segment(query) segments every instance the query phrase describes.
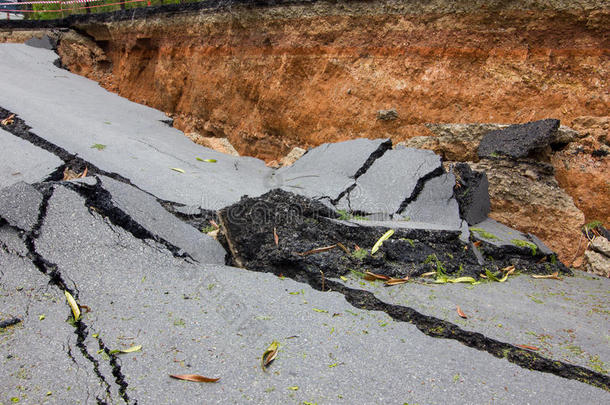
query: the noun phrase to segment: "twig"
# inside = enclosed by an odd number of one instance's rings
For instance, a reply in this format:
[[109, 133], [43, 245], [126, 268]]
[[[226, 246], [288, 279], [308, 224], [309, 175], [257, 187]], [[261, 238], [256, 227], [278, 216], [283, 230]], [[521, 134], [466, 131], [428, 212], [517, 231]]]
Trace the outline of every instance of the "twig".
[[337, 246], [335, 243], [334, 245], [323, 247], [317, 248], [304, 252], [301, 253], [297, 252], [296, 254], [300, 256], [306, 256], [312, 254], [318, 253], [326, 251], [331, 250], [337, 247]]
[[322, 290], [324, 293], [325, 289], [325, 278], [324, 274], [322, 270], [320, 270], [320, 272], [322, 276]]

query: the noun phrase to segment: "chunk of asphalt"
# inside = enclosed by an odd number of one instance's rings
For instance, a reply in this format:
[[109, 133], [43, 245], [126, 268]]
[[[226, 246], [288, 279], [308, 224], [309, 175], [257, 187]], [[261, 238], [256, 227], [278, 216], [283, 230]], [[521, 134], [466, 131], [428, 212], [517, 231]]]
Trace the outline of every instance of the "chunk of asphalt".
[[40, 48], [50, 50], [54, 50], [57, 46], [57, 40], [52, 40], [48, 35], [44, 35], [40, 38], [36, 37], [29, 38], [25, 43], [25, 45], [36, 48]]
[[134, 221], [154, 235], [159, 237], [184, 250], [194, 259], [201, 263], [218, 264], [224, 264], [226, 252], [222, 246], [213, 238], [190, 226], [171, 214], [160, 205], [155, 198], [129, 185], [104, 176], [100, 176], [101, 187], [110, 193], [113, 204], [131, 217]]
[[32, 231], [38, 220], [39, 209], [43, 200], [43, 194], [32, 186], [24, 182], [19, 182], [11, 185], [0, 190], [0, 217], [7, 221], [10, 225], [26, 232]]
[[17, 113], [31, 128], [31, 132], [108, 173], [118, 173], [138, 187], [162, 200], [216, 210], [236, 202], [243, 195], [256, 196], [268, 191], [267, 181], [272, 171], [259, 159], [227, 155], [194, 143], [181, 132], [162, 123], [167, 117], [160, 111], [135, 103], [103, 89], [95, 82], [53, 66], [56, 54], [48, 50], [29, 47], [22, 44], [0, 44], [0, 77], [12, 77], [0, 83], [0, 106]]
[[[440, 397], [458, 403], [480, 402], [482, 398], [513, 403], [570, 400], [596, 403], [608, 393], [591, 385], [528, 369], [451, 339], [435, 339], [419, 331], [420, 324], [398, 321], [400, 310], [390, 313], [354, 308], [366, 301], [355, 292], [349, 296], [336, 292], [322, 292], [290, 279], [218, 265], [195, 265], [175, 258], [134, 237], [121, 228], [111, 229], [99, 215], [89, 213], [73, 192], [51, 202], [38, 244], [41, 252], [58, 265], [65, 277], [79, 286], [79, 299], [93, 309], [84, 315], [91, 331], [104, 337], [106, 348], [122, 349], [141, 344], [141, 351], [121, 355], [121, 369], [125, 376], [131, 401], [140, 403], [195, 402], [242, 402], [246, 391], [249, 400], [259, 403], [311, 402], [334, 403], [340, 394], [346, 403], [392, 403], [402, 401], [436, 403]], [[206, 385], [204, 390], [193, 390], [192, 386], [169, 378], [169, 374], [184, 373], [220, 377], [220, 383]], [[272, 340], [280, 341], [280, 350], [268, 373], [259, 370], [260, 356]], [[395, 375], [408, 375], [410, 384], [395, 384]], [[71, 243], [76, 236], [87, 249], [73, 249]], [[376, 390], [363, 389], [361, 381], [373, 381]], [[484, 341], [483, 335], [471, 334], [471, 343]], [[61, 232], [68, 217], [73, 233]], [[395, 356], [383, 356], [388, 352], [400, 354]], [[437, 323], [437, 330], [446, 323]], [[454, 381], [457, 373], [460, 385]]]
[[460, 216], [471, 225], [484, 221], [487, 217], [490, 211], [490, 201], [488, 189], [489, 184], [486, 173], [482, 172], [473, 171], [467, 163], [457, 163], [452, 169], [457, 179], [454, 189], [454, 194], [459, 205]]
[[[2, 158], [0, 161], [0, 189], [20, 181], [24, 181], [28, 183], [33, 183], [40, 182], [63, 165], [63, 161], [56, 156], [24, 140], [17, 137], [1, 128], [0, 131], [0, 149], [2, 152]], [[1, 120], [8, 117], [0, 117]]]
[[338, 202], [338, 208], [347, 209], [353, 212], [370, 214], [377, 213], [395, 213], [402, 209], [405, 200], [415, 200], [423, 187], [424, 179], [433, 174], [438, 175], [442, 174], [442, 168], [440, 156], [431, 151], [408, 148], [390, 150], [374, 161], [369, 169], [357, 179], [355, 187]]
[[273, 174], [270, 180], [270, 188], [279, 188], [312, 198], [326, 197], [333, 202], [342, 196], [349, 187], [353, 186], [355, 179], [367, 170], [374, 160], [391, 148], [391, 141], [387, 139], [381, 139], [371, 140], [362, 138], [338, 143], [328, 143], [309, 150], [291, 166], [280, 168]]
[[503, 129], [491, 131], [486, 134], [481, 141], [478, 150], [478, 156], [481, 158], [489, 158], [498, 155], [505, 155], [514, 158], [525, 158], [533, 152], [549, 145], [554, 138], [557, 131], [560, 125], [560, 121], [556, 119], [546, 119], [522, 124], [517, 124], [511, 125]]
[[[497, 263], [502, 266], [509, 265], [528, 267], [533, 271], [542, 274], [558, 271], [565, 274], [571, 274], [571, 270], [556, 259], [556, 254], [539, 239], [520, 232], [488, 218], [484, 221], [470, 227], [471, 238], [480, 243], [479, 250], [483, 257]], [[544, 260], [545, 256], [550, 262]]]
[[455, 178], [453, 174], [446, 173], [428, 180], [415, 200], [408, 204], [401, 212], [402, 216], [411, 220], [419, 222], [438, 224], [444, 225], [448, 227], [453, 227], [460, 228], [462, 221], [460, 217], [458, 202], [454, 197], [453, 189], [455, 185]]

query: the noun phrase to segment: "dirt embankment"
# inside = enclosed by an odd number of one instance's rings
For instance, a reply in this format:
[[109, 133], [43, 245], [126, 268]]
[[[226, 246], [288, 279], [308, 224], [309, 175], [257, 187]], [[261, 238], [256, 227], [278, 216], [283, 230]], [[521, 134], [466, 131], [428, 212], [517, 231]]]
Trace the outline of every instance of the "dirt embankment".
[[[610, 222], [610, 165], [607, 153], [610, 140], [608, 123], [610, 51], [607, 25], [610, 9], [604, 2], [590, 0], [452, 1], [448, 0], [263, 2], [257, 5], [227, 3], [219, 9], [172, 8], [170, 14], [146, 12], [142, 18], [96, 17], [70, 21], [75, 32], [64, 34], [58, 49], [63, 62], [70, 70], [93, 79], [120, 95], [165, 111], [174, 118], [176, 128], [206, 136], [227, 137], [239, 153], [275, 161], [296, 146], [306, 147], [360, 137], [389, 137], [398, 142], [417, 136], [438, 136], [424, 125], [428, 123], [518, 123], [552, 117], [581, 132], [567, 147], [555, 149], [547, 158], [553, 166], [552, 184], [563, 196], [559, 206], [550, 201], [546, 211], [541, 213], [540, 198], [529, 208], [526, 189], [518, 199], [491, 198], [495, 217], [510, 225], [512, 215], [521, 230], [549, 229], [547, 241], [566, 260], [574, 255], [579, 233], [575, 224], [594, 219]], [[553, 226], [569, 216], [572, 231], [560, 237], [553, 236]], [[529, 212], [536, 222], [529, 228], [522, 218]], [[453, 156], [451, 160], [472, 161], [468, 150], [463, 157]], [[395, 110], [395, 114], [380, 114], [380, 110]]]

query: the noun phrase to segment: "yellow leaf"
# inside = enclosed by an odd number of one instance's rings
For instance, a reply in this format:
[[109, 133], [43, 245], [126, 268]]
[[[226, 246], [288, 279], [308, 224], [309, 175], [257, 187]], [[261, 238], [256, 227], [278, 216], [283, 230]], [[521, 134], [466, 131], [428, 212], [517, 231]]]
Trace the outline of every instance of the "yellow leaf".
[[391, 237], [394, 233], [395, 231], [392, 229], [390, 229], [376, 242], [371, 250], [371, 255], [372, 255], [377, 252], [383, 243], [385, 241]]
[[122, 350], [114, 350], [110, 352], [111, 354], [114, 353], [130, 353], [134, 352], [139, 351], [143, 348], [142, 347], [141, 345], [136, 345], [129, 348]]
[[421, 274], [421, 277], [428, 277], [436, 275], [438, 273], [435, 271], [430, 271], [432, 272], [428, 272]]
[[346, 277], [342, 276], [340, 276], [340, 279], [343, 281], [348, 281], [348, 279]]
[[182, 169], [178, 168], [171, 168], [171, 170], [181, 173], [185, 173], [186, 172]]
[[210, 378], [195, 374], [185, 374], [181, 375], [170, 375], [171, 378], [188, 381], [197, 382], [207, 382], [211, 383], [216, 382], [220, 380], [220, 378]]
[[295, 391], [299, 389], [299, 387], [297, 386], [290, 386], [292, 387], [288, 387], [288, 389]]
[[459, 277], [457, 278], [448, 278], [447, 281], [451, 283], [473, 283], [477, 281], [472, 277]]
[[316, 308], [313, 308], [314, 311], [320, 313], [329, 313], [327, 312], [329, 311], [320, 309]]
[[275, 358], [276, 358], [278, 349], [279, 349], [279, 343], [275, 339], [271, 344], [265, 351], [262, 356], [261, 361], [261, 367], [265, 372], [267, 367]]
[[65, 295], [69, 305], [71, 307], [75, 321], [78, 321], [80, 317], [81, 313], [80, 309], [78, 305], [72, 295], [67, 291], [65, 291]]

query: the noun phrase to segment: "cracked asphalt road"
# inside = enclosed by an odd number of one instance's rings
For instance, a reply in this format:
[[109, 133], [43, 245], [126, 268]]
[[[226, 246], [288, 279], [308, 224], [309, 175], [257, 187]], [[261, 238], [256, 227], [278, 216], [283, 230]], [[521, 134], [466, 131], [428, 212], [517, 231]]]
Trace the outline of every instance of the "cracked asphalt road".
[[[579, 275], [558, 280], [532, 280], [523, 275], [502, 284], [473, 286], [408, 284], [386, 288], [350, 276], [345, 280], [328, 280], [323, 292], [318, 280], [303, 278], [298, 281], [223, 265], [225, 251], [217, 241], [186, 224], [162, 208], [167, 201], [214, 211], [236, 201], [244, 194], [258, 195], [277, 185], [271, 171], [254, 159], [229, 157], [191, 143], [181, 133], [158, 122], [164, 114], [109, 94], [92, 82], [52, 66], [54, 53], [18, 45], [0, 45], [0, 72], [18, 79], [0, 83], [0, 106], [19, 115], [33, 133], [92, 167], [93, 177], [67, 182], [55, 181], [54, 173], [70, 162], [57, 149], [26, 146], [0, 152], [7, 169], [0, 174], [0, 320], [16, 317], [22, 322], [0, 330], [0, 403], [80, 403], [316, 403], [320, 404], [389, 403], [607, 403], [609, 398], [608, 280]], [[338, 201], [352, 184], [353, 169], [361, 168], [381, 145], [363, 142], [357, 163], [319, 196]], [[280, 342], [279, 354], [266, 373], [260, 369], [260, 356], [273, 339]], [[213, 385], [172, 380], [168, 375], [188, 373], [222, 378]], [[13, 178], [14, 153], [33, 153], [41, 164], [19, 166], [20, 179]], [[71, 291], [83, 309], [82, 319], [74, 323], [63, 292]], [[6, 130], [0, 132], [0, 145], [26, 142]], [[539, 346], [541, 352], [530, 358], [517, 344]], [[464, 322], [454, 314], [457, 303], [471, 316]], [[316, 174], [296, 166], [289, 178]], [[314, 193], [315, 181], [301, 184], [303, 194]], [[142, 344], [142, 350], [124, 354], [112, 352]], [[515, 350], [502, 357], [486, 346]], [[409, 193], [395, 196], [393, 207], [401, 205]], [[363, 290], [370, 290], [383, 305], [377, 305]], [[198, 162], [195, 157], [218, 159], [217, 163]], [[104, 150], [91, 149], [94, 143], [108, 145]], [[531, 370], [539, 363], [546, 372]], [[34, 85], [43, 77], [45, 85]]]

